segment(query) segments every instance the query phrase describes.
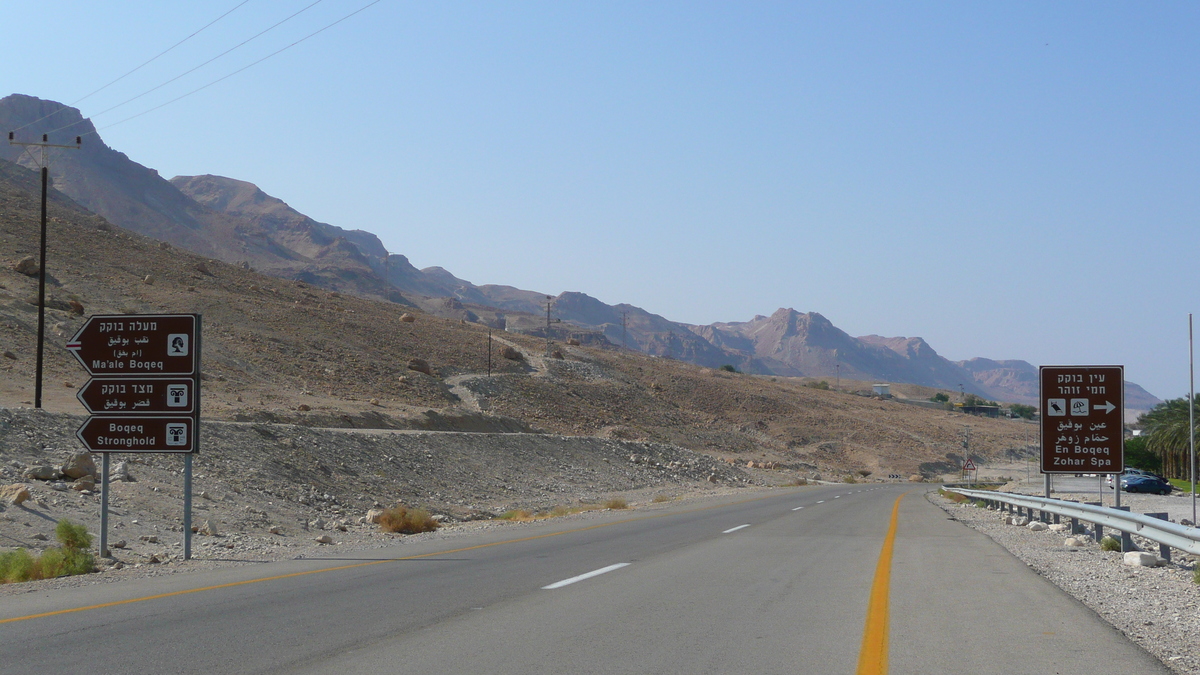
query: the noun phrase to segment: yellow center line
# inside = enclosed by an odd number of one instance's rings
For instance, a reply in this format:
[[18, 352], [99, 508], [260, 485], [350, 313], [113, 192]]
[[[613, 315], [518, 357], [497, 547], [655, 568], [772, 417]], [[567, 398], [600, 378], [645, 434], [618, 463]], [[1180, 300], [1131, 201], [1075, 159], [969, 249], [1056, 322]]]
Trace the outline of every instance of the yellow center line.
[[769, 495], [727, 503], [675, 512], [637, 517], [561, 531], [429, 553], [396, 558], [391, 558], [246, 580], [133, 598], [110, 602], [40, 613], [4, 619], [0, 619], [0, 625], [16, 622], [112, 607], [240, 586], [317, 574], [372, 566], [386, 563], [413, 560], [458, 553], [502, 545], [520, 543], [634, 522], [699, 512], [765, 500], [779, 495]]
[[856, 675], [886, 675], [887, 671], [889, 622], [888, 621], [888, 609], [890, 590], [890, 572], [893, 554], [894, 542], [897, 529], [900, 502], [907, 493], [897, 498], [892, 511], [889, 528], [878, 561], [871, 592]]

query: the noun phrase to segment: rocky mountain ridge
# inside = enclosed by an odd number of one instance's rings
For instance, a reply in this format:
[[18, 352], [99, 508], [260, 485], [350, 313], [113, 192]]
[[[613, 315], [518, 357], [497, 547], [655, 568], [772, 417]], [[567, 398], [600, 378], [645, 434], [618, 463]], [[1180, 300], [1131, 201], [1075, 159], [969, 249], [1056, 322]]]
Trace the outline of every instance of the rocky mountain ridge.
[[[88, 139], [79, 151], [62, 151], [50, 168], [55, 187], [83, 206], [122, 227], [216, 259], [332, 290], [414, 306], [436, 315], [554, 339], [576, 338], [588, 344], [606, 343], [713, 368], [727, 365], [754, 374], [903, 382], [970, 393], [1002, 401], [1029, 403], [1036, 402], [1036, 368], [1025, 362], [982, 359], [954, 363], [942, 357], [921, 338], [867, 336], [852, 337], [815, 312], [801, 313], [787, 307], [749, 321], [696, 326], [677, 322], [628, 304], [609, 305], [578, 291], [552, 296], [501, 285], [475, 285], [437, 266], [418, 270], [405, 256], [388, 252], [375, 234], [317, 222], [249, 182], [212, 175], [175, 177], [169, 181], [104, 144], [91, 124], [76, 109], [28, 96], [12, 95], [0, 100], [0, 125], [33, 137], [69, 125], [61, 134], [84, 134]], [[1159, 400], [1130, 383], [1127, 407], [1147, 409]], [[2, 146], [0, 158], [28, 166], [34, 164], [17, 146]]]

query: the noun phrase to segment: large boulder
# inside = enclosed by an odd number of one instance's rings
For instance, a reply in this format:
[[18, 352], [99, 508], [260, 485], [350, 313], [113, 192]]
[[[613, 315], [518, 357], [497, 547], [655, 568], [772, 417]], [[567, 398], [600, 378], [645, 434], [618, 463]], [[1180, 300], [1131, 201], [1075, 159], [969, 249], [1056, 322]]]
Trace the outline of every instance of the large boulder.
[[427, 375], [433, 375], [433, 370], [429, 362], [424, 359], [418, 358], [411, 358], [407, 365], [408, 369], [423, 373]]
[[93, 476], [89, 474], [81, 477], [73, 482], [70, 487], [77, 491], [94, 490], [96, 486], [95, 480]]
[[72, 479], [78, 479], [84, 476], [95, 476], [97, 472], [95, 463], [90, 452], [84, 451], [79, 451], [71, 454], [67, 461], [62, 465], [61, 470], [62, 474]]
[[16, 506], [21, 504], [32, 497], [31, 493], [26, 485], [22, 484], [12, 484], [0, 489], [0, 500], [7, 504]]
[[1039, 521], [1035, 521], [1028, 523], [1027, 528], [1032, 531], [1044, 531], [1048, 529], [1048, 527], [1046, 524]]
[[111, 469], [110, 482], [122, 481], [127, 482], [135, 482], [135, 479], [130, 472], [127, 463], [123, 461], [121, 462], [117, 462]]
[[62, 473], [57, 467], [49, 465], [35, 465], [26, 470], [24, 474], [25, 478], [34, 480], [49, 481], [55, 480], [61, 477]]
[[500, 352], [501, 356], [506, 359], [517, 361], [523, 360], [524, 356], [520, 351], [512, 347], [506, 345]]
[[40, 269], [37, 262], [33, 256], [27, 256], [18, 261], [13, 267], [14, 271], [27, 276], [38, 276]]
[[1158, 558], [1154, 555], [1150, 553], [1139, 551], [1131, 551], [1124, 553], [1123, 562], [1125, 565], [1132, 566], [1155, 567], [1158, 563]]

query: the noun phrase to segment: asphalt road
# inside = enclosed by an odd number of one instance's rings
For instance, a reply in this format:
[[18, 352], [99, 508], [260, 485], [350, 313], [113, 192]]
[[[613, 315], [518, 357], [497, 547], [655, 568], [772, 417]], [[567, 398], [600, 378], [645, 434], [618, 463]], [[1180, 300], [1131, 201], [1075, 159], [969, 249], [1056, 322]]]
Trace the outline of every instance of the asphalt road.
[[[506, 528], [468, 536], [385, 549], [358, 558], [304, 560], [7, 597], [0, 604], [0, 672], [227, 673], [853, 673], [859, 668], [867, 625], [884, 626], [886, 671], [874, 666], [857, 672], [928, 673], [1167, 673], [1160, 663], [985, 537], [953, 521], [923, 497], [924, 487], [849, 485], [776, 490], [722, 503]], [[867, 610], [886, 541], [892, 541], [883, 616]], [[893, 540], [888, 538], [891, 517], [898, 499]]]

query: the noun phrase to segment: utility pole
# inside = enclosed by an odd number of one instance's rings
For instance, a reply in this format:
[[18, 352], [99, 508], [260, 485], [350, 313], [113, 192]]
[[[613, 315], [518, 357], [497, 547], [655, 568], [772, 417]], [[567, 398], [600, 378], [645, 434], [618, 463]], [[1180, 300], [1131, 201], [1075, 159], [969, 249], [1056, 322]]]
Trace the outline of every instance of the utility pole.
[[[19, 142], [15, 140], [15, 132], [10, 131], [8, 136], [9, 144], [22, 146], [25, 152], [35, 163], [40, 165], [41, 173], [40, 249], [38, 299], [38, 329], [36, 355], [36, 371], [34, 404], [37, 409], [42, 408], [42, 391], [45, 320], [45, 290], [46, 268], [47, 230], [48, 155], [48, 148], [80, 149], [81, 145], [81, 136], [76, 136], [74, 145], [51, 144], [48, 140], [48, 134], [42, 134], [42, 142]], [[34, 147], [40, 148], [40, 159], [29, 150]]]
[[960, 401], [964, 403], [965, 405], [965, 392], [964, 385], [961, 383], [958, 385], [960, 389]]

